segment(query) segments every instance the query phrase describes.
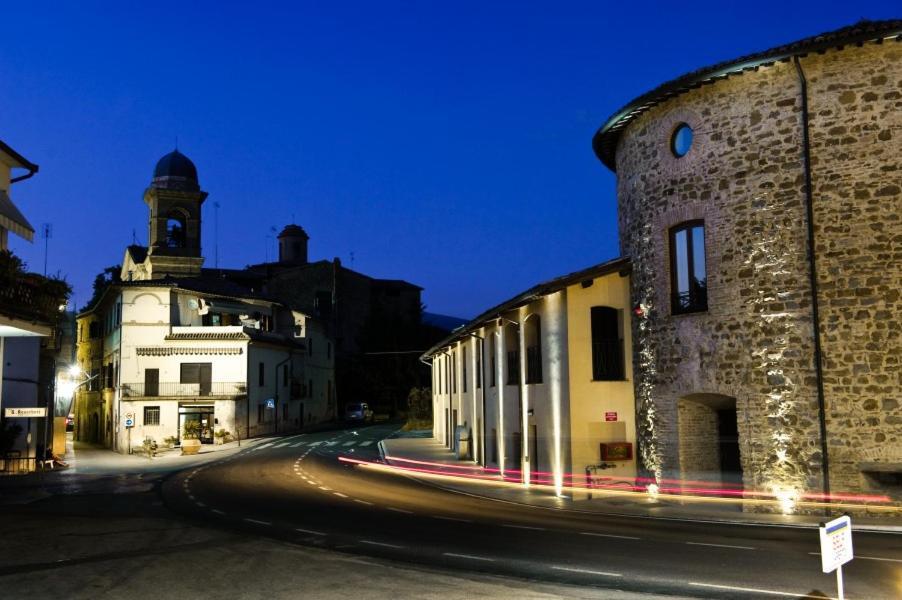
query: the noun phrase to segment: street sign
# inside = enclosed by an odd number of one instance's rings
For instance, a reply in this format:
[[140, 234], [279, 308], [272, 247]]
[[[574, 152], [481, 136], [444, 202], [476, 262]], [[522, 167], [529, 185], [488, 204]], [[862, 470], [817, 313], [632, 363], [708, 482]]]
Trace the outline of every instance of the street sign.
[[822, 523], [819, 529], [822, 564], [822, 569], [825, 574], [836, 570], [837, 587], [839, 600], [844, 600], [842, 565], [853, 559], [853, 554], [851, 520], [848, 516], [843, 516], [826, 523]]
[[820, 526], [820, 537], [822, 564], [823, 573], [830, 573], [853, 559], [853, 553], [851, 527], [851, 519], [847, 516], [843, 516]]
[[126, 417], [125, 422], [125, 427], [128, 428], [132, 428], [134, 425], [134, 419], [129, 417]]
[[275, 400], [273, 399], [267, 399], [265, 404], [267, 409], [274, 409], [275, 407]]
[[606, 423], [607, 422], [616, 422], [618, 419], [618, 413], [615, 411], [608, 411], [604, 413]]
[[29, 407], [25, 408], [5, 408], [5, 417], [10, 418], [37, 418], [46, 417], [47, 413], [47, 407]]

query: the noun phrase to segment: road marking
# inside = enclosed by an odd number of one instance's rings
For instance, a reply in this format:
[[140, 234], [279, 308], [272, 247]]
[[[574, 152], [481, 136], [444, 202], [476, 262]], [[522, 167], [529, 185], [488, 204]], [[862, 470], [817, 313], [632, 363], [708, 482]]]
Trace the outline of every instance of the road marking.
[[372, 506], [373, 504], [373, 503], [358, 499], [354, 499], [354, 502], [366, 505]]
[[325, 491], [331, 491], [331, 488], [329, 488], [325, 486], [320, 486], [319, 489]]
[[311, 485], [317, 485], [317, 483], [315, 481], [311, 480], [307, 480], [307, 483]]
[[279, 443], [273, 446], [273, 448], [280, 448], [289, 445], [289, 442], [281, 442], [283, 443]]
[[555, 570], [578, 573], [611, 577], [622, 577], [622, 574], [610, 572], [606, 572], [586, 569], [566, 567], [560, 566], [552, 566], [551, 568]]
[[[875, 557], [855, 555], [854, 558], [857, 559], [871, 560], [880, 561], [891, 562], [902, 563], [902, 559], [897, 559], [881, 557]], [[821, 554], [817, 552], [809, 552], [810, 555], [820, 556]]]
[[325, 444], [330, 447], [335, 445], [339, 443], [338, 441], [328, 441], [330, 442], [326, 442]]
[[197, 506], [202, 508], [206, 507], [206, 504], [202, 503], [204, 502], [197, 501], [196, 504]]
[[592, 532], [580, 532], [580, 535], [611, 538], [622, 539], [640, 540], [641, 538], [633, 536], [629, 536], [609, 534], [598, 533]]
[[546, 529], [541, 527], [526, 526], [510, 524], [502, 524], [503, 527], [509, 528], [529, 530], [543, 531]]
[[188, 498], [192, 501], [195, 501], [195, 496], [188, 494]]
[[445, 556], [460, 558], [482, 561], [494, 562], [495, 559], [490, 558], [471, 555], [446, 552], [442, 554]]
[[223, 511], [218, 509], [211, 509], [212, 511], [213, 512], [220, 515], [224, 516], [227, 514]]
[[[770, 590], [732, 586], [710, 584], [695, 582], [688, 582], [688, 584], [693, 586], [727, 590], [735, 591], [750, 592], [796, 598], [810, 598], [809, 594], [799, 593], [790, 593]], [[832, 597], [828, 597], [832, 600], [836, 600]]]
[[334, 495], [344, 498], [348, 498], [348, 496], [342, 493], [336, 492], [334, 492]]
[[433, 518], [444, 520], [459, 522], [468, 523], [472, 523], [472, 521], [470, 520], [463, 519], [450, 517], [440, 516], [433, 515]]
[[321, 532], [307, 529], [297, 528], [294, 530], [301, 533], [313, 534], [312, 535], [326, 536], [328, 534]]
[[413, 514], [413, 512], [411, 511], [393, 507], [386, 507], [388, 510], [400, 513], [407, 514]]
[[371, 445], [373, 442], [372, 440], [368, 440], [367, 441], [363, 441], [360, 445], [364, 447]]
[[710, 543], [684, 542], [689, 545], [712, 547], [727, 548], [735, 549], [752, 550], [756, 549], [753, 547], [734, 545], [730, 545]]
[[311, 442], [310, 445], [311, 447], [315, 447], [321, 445], [322, 443], [321, 441], [317, 441], [315, 442]]
[[271, 442], [259, 446], [253, 449], [256, 450], [254, 451], [263, 449], [273, 445], [276, 442]]
[[392, 544], [373, 541], [367, 540], [360, 540], [360, 543], [365, 544], [377, 546], [387, 547], [396, 549], [400, 549], [404, 548], [404, 546]]
[[272, 525], [271, 524], [271, 522], [267, 522], [265, 521], [248, 518], [244, 518], [243, 520], [247, 522], [263, 525], [268, 526]]
[[290, 448], [296, 448], [305, 444], [307, 442], [302, 441], [294, 444], [291, 444]]
[[342, 444], [342, 446], [347, 447], [352, 446], [356, 444], [356, 441], [352, 441], [354, 440], [350, 441], [349, 441]]

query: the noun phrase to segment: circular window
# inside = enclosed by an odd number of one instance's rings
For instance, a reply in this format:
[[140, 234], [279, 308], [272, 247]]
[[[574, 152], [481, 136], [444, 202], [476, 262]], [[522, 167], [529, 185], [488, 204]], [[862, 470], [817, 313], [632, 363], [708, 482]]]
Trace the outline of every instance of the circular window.
[[691, 147], [693, 139], [693, 130], [687, 123], [680, 123], [675, 129], [672, 135], [671, 142], [671, 152], [678, 158], [682, 157], [687, 154]]

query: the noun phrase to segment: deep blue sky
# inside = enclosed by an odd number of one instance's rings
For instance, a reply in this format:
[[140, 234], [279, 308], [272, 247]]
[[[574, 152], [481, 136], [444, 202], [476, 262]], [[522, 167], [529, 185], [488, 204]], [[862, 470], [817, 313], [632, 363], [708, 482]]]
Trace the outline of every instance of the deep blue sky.
[[[158, 2], [17, 3], [4, 7], [4, 33], [0, 53], [0, 138], [41, 166], [37, 177], [14, 186], [11, 196], [36, 227], [53, 223], [48, 267], [74, 283], [79, 308], [88, 300], [94, 273], [120, 261], [135, 229], [139, 243], [146, 243], [147, 213], [141, 198], [157, 159], [178, 145], [198, 166], [202, 188], [210, 193], [204, 212], [204, 252], [213, 267], [213, 201], [220, 202], [219, 266], [239, 267], [276, 254], [270, 231], [294, 220], [309, 232], [311, 259], [340, 257], [348, 266], [374, 276], [405, 279], [423, 286], [427, 310], [469, 317], [537, 282], [617, 256], [615, 180], [590, 151], [592, 134], [612, 112], [636, 96], [686, 71], [866, 19], [900, 17], [892, 2], [608, 3], [552, 3], [432, 2], [338, 2], [288, 7], [289, 3]], [[43, 269], [43, 239], [29, 244], [15, 237], [10, 245], [38, 272]]]

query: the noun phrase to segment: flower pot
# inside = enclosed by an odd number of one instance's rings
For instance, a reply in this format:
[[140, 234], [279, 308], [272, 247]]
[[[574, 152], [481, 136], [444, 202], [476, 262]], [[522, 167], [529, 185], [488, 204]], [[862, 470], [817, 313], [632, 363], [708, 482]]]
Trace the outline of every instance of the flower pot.
[[201, 447], [201, 443], [199, 439], [182, 439], [181, 445], [182, 455], [190, 455], [197, 454]]

